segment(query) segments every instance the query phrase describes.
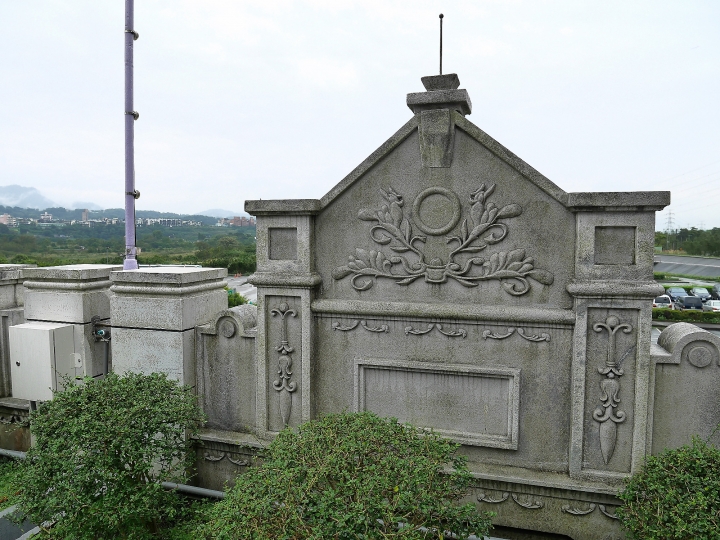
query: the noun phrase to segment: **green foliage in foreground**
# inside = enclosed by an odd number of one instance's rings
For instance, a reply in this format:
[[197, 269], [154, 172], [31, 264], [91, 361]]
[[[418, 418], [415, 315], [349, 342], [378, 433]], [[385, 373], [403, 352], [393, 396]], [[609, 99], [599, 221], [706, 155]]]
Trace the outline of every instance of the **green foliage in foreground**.
[[623, 492], [619, 496], [625, 505], [616, 511], [623, 526], [629, 533], [629, 538], [648, 540], [691, 540], [720, 538], [720, 449], [694, 438], [693, 443], [674, 450], [667, 450], [660, 455], [647, 457], [642, 471], [632, 476]]
[[37, 523], [52, 521], [51, 538], [84, 539], [152, 538], [181, 513], [180, 500], [175, 494], [162, 489], [161, 481], [185, 483], [192, 456], [185, 431], [193, 432], [202, 418], [191, 388], [181, 386], [160, 374], [145, 375], [131, 374], [121, 377], [111, 374], [102, 380], [86, 379], [83, 385], [75, 386], [69, 380], [66, 391], [56, 393], [53, 400], [45, 403], [31, 414], [30, 424], [36, 440], [19, 470], [17, 484], [20, 492], [17, 502], [22, 514]]
[[205, 538], [262, 540], [267, 539], [407, 539], [446, 538], [446, 531], [453, 531], [459, 539], [475, 534], [481, 537], [491, 529], [489, 515], [481, 514], [473, 504], [460, 505], [456, 502], [466, 495], [472, 478], [467, 469], [465, 458], [455, 454], [459, 445], [418, 428], [398, 423], [396, 419], [382, 419], [370, 413], [329, 415], [321, 420], [308, 422], [295, 431], [287, 429], [280, 433], [270, 446], [263, 464], [239, 476], [235, 487], [209, 513], [210, 520], [201, 533]]
[[18, 462], [9, 458], [0, 458], [0, 509], [4, 509], [14, 504], [14, 499], [16, 495], [15, 477], [19, 466]]

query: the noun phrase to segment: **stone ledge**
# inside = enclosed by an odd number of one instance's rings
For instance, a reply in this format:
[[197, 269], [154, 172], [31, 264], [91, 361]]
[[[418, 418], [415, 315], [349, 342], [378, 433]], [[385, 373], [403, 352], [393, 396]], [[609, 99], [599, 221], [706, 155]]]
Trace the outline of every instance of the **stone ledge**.
[[255, 448], [259, 450], [263, 450], [268, 446], [252, 434], [246, 433], [213, 429], [200, 429], [195, 439], [205, 442], [216, 442], [241, 447]]
[[297, 199], [295, 200], [289, 199], [287, 200], [249, 200], [245, 202], [245, 211], [254, 216], [271, 215], [279, 214], [286, 215], [313, 215], [319, 213], [322, 207], [320, 201], [316, 199]]
[[664, 293], [664, 289], [661, 285], [654, 281], [639, 281], [635, 282], [627, 281], [592, 281], [572, 282], [567, 285], [567, 290], [572, 296], [582, 298], [620, 298], [651, 299]]
[[272, 273], [257, 272], [248, 277], [248, 283], [252, 284], [258, 287], [262, 286], [267, 287], [309, 288], [313, 288], [322, 283], [322, 279], [320, 275], [316, 273], [306, 274], [294, 274]]
[[175, 267], [170, 266], [165, 266], [161, 267], [144, 267], [136, 270], [118, 271], [113, 271], [109, 278], [116, 284], [137, 284], [148, 285], [155, 284], [179, 287], [188, 284], [192, 284], [214, 280], [221, 280], [227, 276], [227, 270], [223, 268]]
[[531, 308], [508, 306], [479, 306], [475, 304], [424, 304], [404, 302], [380, 302], [341, 300], [317, 300], [311, 303], [311, 309], [314, 314], [349, 315], [354, 317], [365, 316], [429, 319], [452, 319], [463, 320], [492, 321], [500, 324], [508, 322], [522, 322], [542, 324], [555, 324], [572, 326], [575, 322], [575, 315], [573, 311], [556, 308]]
[[83, 264], [36, 268], [26, 268], [22, 269], [22, 275], [23, 279], [41, 281], [49, 280], [62, 281], [80, 281], [107, 280], [112, 272], [123, 267], [119, 265]]
[[406, 104], [416, 114], [423, 110], [443, 108], [457, 110], [460, 114], [467, 115], [471, 113], [472, 105], [468, 92], [463, 88], [458, 90], [438, 90], [407, 94]]
[[568, 193], [567, 208], [574, 211], [658, 211], [670, 204], [671, 195], [669, 191], [650, 191], [648, 192], [580, 192]]

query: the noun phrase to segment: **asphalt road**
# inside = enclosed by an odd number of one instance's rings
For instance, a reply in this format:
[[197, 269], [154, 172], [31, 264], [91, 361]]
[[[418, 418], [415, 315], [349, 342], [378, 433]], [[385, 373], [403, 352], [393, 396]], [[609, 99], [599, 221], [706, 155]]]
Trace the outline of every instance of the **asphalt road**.
[[720, 277], [720, 258], [690, 257], [684, 256], [662, 255], [655, 255], [654, 271], [659, 272], [681, 274], [705, 277], [711, 280], [715, 280]]

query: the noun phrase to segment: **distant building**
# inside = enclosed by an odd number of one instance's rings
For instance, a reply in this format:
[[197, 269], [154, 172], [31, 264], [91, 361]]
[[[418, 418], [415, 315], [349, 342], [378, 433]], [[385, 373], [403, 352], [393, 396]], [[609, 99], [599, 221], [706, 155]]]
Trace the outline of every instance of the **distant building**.
[[83, 222], [87, 222], [89, 219], [89, 209], [85, 209], [82, 213], [82, 220]]
[[44, 213], [40, 215], [39, 221], [46, 222], [51, 222], [52, 220], [52, 214], [50, 214], [46, 212], [44, 212]]
[[3, 224], [10, 227], [17, 227], [17, 220], [8, 214], [4, 214], [0, 215], [0, 224]]
[[243, 216], [244, 217], [234, 216], [229, 222], [229, 226], [255, 226], [255, 219], [251, 217], [248, 218]]

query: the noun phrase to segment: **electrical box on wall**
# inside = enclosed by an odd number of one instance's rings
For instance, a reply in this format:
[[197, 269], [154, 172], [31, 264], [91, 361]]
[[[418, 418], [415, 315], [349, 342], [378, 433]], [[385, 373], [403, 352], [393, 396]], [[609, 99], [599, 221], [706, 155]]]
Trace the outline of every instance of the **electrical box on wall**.
[[44, 401], [51, 400], [53, 396], [52, 391], [64, 389], [62, 377], [66, 375], [74, 377], [79, 355], [75, 353], [73, 325], [59, 323], [30, 322], [9, 327], [9, 337], [12, 389], [12, 397], [34, 401]]

